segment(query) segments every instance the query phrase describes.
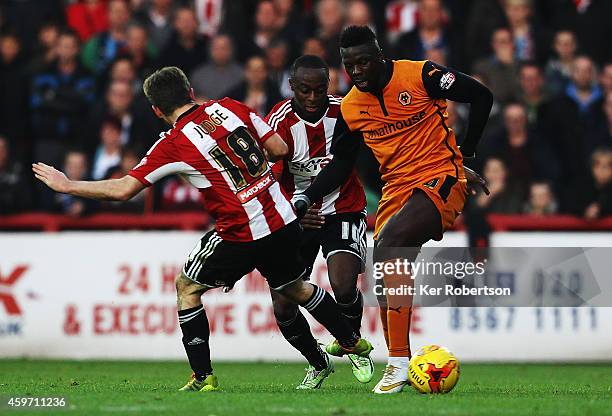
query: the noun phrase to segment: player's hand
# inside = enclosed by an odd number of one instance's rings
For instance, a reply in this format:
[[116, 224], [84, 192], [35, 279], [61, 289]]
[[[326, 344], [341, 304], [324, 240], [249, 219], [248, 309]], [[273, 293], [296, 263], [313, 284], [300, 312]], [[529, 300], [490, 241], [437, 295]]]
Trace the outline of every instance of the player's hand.
[[319, 210], [315, 208], [310, 208], [301, 220], [300, 222], [304, 229], [321, 229], [325, 222], [325, 217], [320, 215]]
[[481, 189], [488, 196], [490, 192], [487, 186], [487, 181], [473, 170], [469, 168], [464, 166], [464, 169], [467, 181], [467, 186], [468, 192], [472, 195], [477, 195]]
[[291, 201], [292, 204], [296, 213], [297, 218], [300, 220], [306, 215], [309, 208], [311, 204], [309, 199], [306, 195], [298, 194], [293, 197]]
[[59, 171], [52, 166], [47, 165], [41, 162], [32, 164], [32, 168], [35, 177], [47, 185], [48, 187], [57, 192], [66, 193], [68, 192], [70, 180], [65, 176], [65, 174]]

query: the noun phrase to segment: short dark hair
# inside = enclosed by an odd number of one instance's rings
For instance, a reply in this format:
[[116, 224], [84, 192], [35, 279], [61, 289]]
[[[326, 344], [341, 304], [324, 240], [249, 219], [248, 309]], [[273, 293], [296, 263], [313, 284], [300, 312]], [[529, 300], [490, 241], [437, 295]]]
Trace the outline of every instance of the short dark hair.
[[71, 37], [76, 40], [76, 41], [79, 45], [81, 41], [77, 33], [77, 32], [72, 29], [68, 28], [62, 28], [59, 32], [58, 37], [62, 37], [63, 36], [67, 37]]
[[367, 26], [361, 26], [351, 25], [343, 30], [340, 36], [340, 44], [341, 48], [346, 48], [376, 42], [376, 36], [372, 30]]
[[177, 67], [165, 67], [155, 72], [145, 79], [143, 86], [144, 93], [150, 103], [159, 109], [165, 115], [170, 115], [178, 108], [193, 101], [190, 94], [191, 88], [189, 81], [183, 71]]
[[294, 78], [299, 68], [320, 69], [324, 70], [328, 78], [329, 76], [329, 67], [323, 59], [318, 56], [314, 55], [302, 55], [295, 60], [290, 68], [289, 77]]
[[542, 68], [536, 61], [532, 60], [528, 60], [521, 62], [519, 65], [519, 70], [521, 70], [525, 68], [537, 68], [540, 73], [542, 72]]

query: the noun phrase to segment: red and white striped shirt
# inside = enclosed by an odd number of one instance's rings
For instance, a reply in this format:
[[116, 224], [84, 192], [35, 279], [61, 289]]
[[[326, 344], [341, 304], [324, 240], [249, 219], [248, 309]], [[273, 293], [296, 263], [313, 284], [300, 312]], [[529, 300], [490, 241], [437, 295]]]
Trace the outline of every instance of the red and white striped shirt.
[[[329, 107], [320, 120], [315, 123], [311, 123], [301, 118], [293, 109], [291, 98], [277, 104], [265, 119], [287, 144], [289, 149], [288, 156], [282, 161], [277, 162], [272, 168], [284, 191], [292, 198], [294, 194], [302, 193], [314, 180], [317, 175], [331, 160], [333, 156], [330, 152], [335, 125], [340, 111], [341, 98], [329, 95]], [[354, 169], [349, 178], [343, 185], [324, 197], [321, 201], [316, 201], [313, 206], [320, 209], [321, 215], [329, 215], [350, 212], [365, 212], [366, 203], [364, 190]]]
[[203, 193], [206, 208], [216, 221], [216, 230], [222, 238], [229, 241], [246, 242], [256, 240], [268, 235], [296, 219], [292, 206], [276, 181], [261, 150], [263, 143], [275, 133], [257, 114], [240, 102], [226, 98], [195, 106], [181, 115], [171, 130], [161, 134], [161, 138], [153, 145], [145, 157], [129, 174], [148, 186], [169, 174], [179, 174]]

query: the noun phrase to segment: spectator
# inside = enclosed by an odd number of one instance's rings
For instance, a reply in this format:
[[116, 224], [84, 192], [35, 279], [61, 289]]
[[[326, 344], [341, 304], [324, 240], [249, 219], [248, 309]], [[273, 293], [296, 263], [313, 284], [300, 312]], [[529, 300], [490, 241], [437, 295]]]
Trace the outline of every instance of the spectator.
[[517, 92], [519, 88], [517, 80], [518, 65], [515, 59], [515, 55], [514, 45], [511, 32], [506, 28], [499, 28], [492, 34], [492, 45], [494, 52], [493, 56], [479, 60], [474, 66], [473, 72], [483, 77], [486, 84], [492, 91], [495, 98], [498, 102], [504, 103], [518, 99]]
[[[98, 207], [95, 201], [66, 194], [50, 192], [47, 196], [51, 201], [53, 210], [70, 216], [77, 217], [92, 213]], [[63, 170], [68, 179], [77, 181], [89, 179], [88, 172], [88, 166], [87, 157], [84, 152], [77, 150], [69, 150], [65, 156]]]
[[133, 61], [127, 55], [116, 59], [111, 65], [109, 73], [109, 83], [116, 81], [124, 82], [132, 85], [135, 95], [141, 88], [143, 80], [138, 78]]
[[259, 115], [266, 115], [281, 98], [277, 88], [274, 84], [268, 77], [268, 71], [264, 58], [257, 56], [253, 56], [247, 61], [245, 67], [245, 81], [228, 94], [230, 97], [242, 102], [256, 111]]
[[451, 42], [452, 36], [445, 27], [444, 23], [446, 18], [441, 0], [421, 0], [419, 4], [419, 16], [417, 27], [413, 30], [399, 37], [395, 49], [395, 55], [399, 59], [425, 60], [429, 51], [436, 50], [444, 56], [442, 61], [451, 63], [454, 67], [456, 63], [451, 56]]
[[317, 4], [316, 13], [318, 28], [317, 36], [321, 41], [325, 50], [326, 60], [329, 66], [338, 67], [341, 65], [341, 58], [339, 52], [339, 35], [344, 25], [345, 11], [344, 4], [339, 0], [320, 0]]
[[297, 58], [297, 53], [302, 45], [303, 39], [307, 38], [310, 32], [307, 24], [307, 20], [303, 17], [304, 11], [297, 7], [295, 0], [274, 0], [274, 4], [277, 12], [277, 25], [279, 29], [279, 37], [285, 39], [290, 47], [289, 50], [293, 52], [295, 56], [290, 56], [290, 59]]
[[26, 67], [19, 40], [14, 34], [8, 33], [0, 36], [0, 131], [8, 137], [12, 144], [14, 156], [22, 158], [27, 150], [26, 146], [31, 144], [26, 135], [28, 123], [28, 97], [29, 91]]
[[269, 76], [280, 92], [282, 97], [285, 98], [292, 97], [293, 94], [289, 85], [289, 72], [287, 67], [289, 51], [287, 42], [279, 39], [272, 41], [266, 50], [266, 59], [269, 69], [270, 74]]
[[[120, 137], [122, 146], [128, 145], [147, 147], [151, 145], [153, 141], [158, 135], [161, 126], [154, 117], [149, 107], [140, 107], [136, 104], [133, 90], [131, 85], [125, 82], [119, 81], [113, 81], [108, 88], [105, 97], [105, 102], [100, 103], [92, 108], [91, 124], [95, 132], [100, 132], [102, 123], [109, 118], [115, 118], [119, 120], [121, 125], [121, 132]], [[90, 145], [88, 150], [92, 153], [96, 150], [99, 143], [99, 138], [97, 137], [90, 137]]]
[[[141, 153], [137, 148], [129, 147], [122, 148], [121, 157], [119, 164], [109, 169], [105, 178], [106, 179], [119, 179], [127, 175], [132, 168], [138, 164], [141, 158]], [[105, 211], [126, 212], [144, 212], [145, 201], [147, 190], [144, 190], [127, 201], [120, 201], [106, 202], [102, 203], [100, 209]]]
[[566, 195], [566, 210], [569, 212], [587, 219], [594, 219], [601, 218], [612, 215], [612, 148], [608, 147], [603, 147], [595, 150], [592, 155], [591, 159], [590, 174], [585, 177], [579, 178], [570, 186]]
[[530, 127], [538, 128], [538, 118], [540, 114], [545, 118], [550, 110], [548, 104], [549, 99], [544, 90], [544, 80], [541, 68], [534, 62], [526, 62], [520, 65], [519, 75], [519, 79], [521, 94], [521, 100], [527, 111], [528, 120]]
[[519, 61], [532, 60], [543, 63], [545, 62], [546, 52], [544, 45], [548, 45], [546, 37], [539, 28], [532, 21], [532, 0], [505, 0], [505, 12], [513, 38], [515, 47], [515, 56]]
[[241, 62], [245, 61], [249, 58], [255, 55], [261, 55], [269, 45], [279, 32], [279, 25], [277, 19], [278, 15], [275, 7], [273, 1], [269, 0], [265, 0], [258, 3], [255, 15], [255, 29], [251, 37], [245, 40], [245, 44], [239, 48]]
[[555, 214], [557, 211], [557, 203], [550, 183], [542, 181], [543, 182], [532, 182], [529, 188], [529, 199], [525, 206], [524, 211], [525, 214], [537, 216], [547, 216]]
[[191, 75], [190, 80], [195, 92], [198, 97], [204, 97], [210, 99], [218, 99], [224, 97], [231, 90], [238, 86], [243, 81], [243, 69], [233, 59], [233, 47], [232, 42], [229, 36], [224, 34], [219, 34], [214, 37], [210, 44], [210, 62], [195, 69]]
[[0, 135], [0, 214], [4, 215], [7, 214], [18, 213], [30, 207], [31, 197], [29, 193], [29, 187], [25, 176], [29, 177], [30, 173], [25, 171], [22, 165], [11, 157], [8, 140], [4, 137]]
[[603, 103], [603, 116], [598, 119], [596, 123], [588, 125], [585, 137], [589, 138], [589, 145], [590, 149], [586, 147], [585, 152], [592, 153], [597, 147], [612, 147], [612, 91], [605, 96], [606, 97]]
[[131, 16], [131, 12], [126, 1], [122, 0], [110, 0], [108, 4], [108, 14], [109, 26], [108, 30], [92, 37], [84, 46], [82, 54], [82, 59], [85, 66], [94, 74], [99, 75], [106, 71], [111, 62], [126, 48], [127, 29]]
[[121, 134], [122, 126], [120, 120], [116, 118], [108, 118], [102, 122], [100, 129], [100, 143], [93, 159], [92, 179], [96, 180], [100, 180], [106, 177], [109, 170], [115, 167], [120, 163], [122, 143], [121, 142]]
[[204, 63], [206, 60], [208, 49], [206, 42], [202, 36], [197, 33], [198, 28], [196, 17], [192, 8], [184, 7], [177, 10], [174, 19], [174, 32], [170, 41], [161, 55], [160, 62], [161, 66], [176, 66], [182, 69], [185, 73], [190, 74], [198, 66]]
[[523, 192], [521, 187], [513, 181], [509, 174], [505, 162], [500, 158], [494, 157], [486, 160], [483, 171], [483, 176], [487, 181], [490, 192], [488, 196], [481, 192], [477, 197], [468, 200], [472, 210], [475, 209], [483, 215], [488, 213], [511, 214], [516, 214], [521, 212], [523, 201]]
[[543, 131], [554, 143], [554, 147], [558, 150], [564, 176], [561, 181], [568, 183], [573, 178], [583, 176], [587, 171], [591, 152], [596, 145], [591, 137], [585, 134], [589, 127], [595, 125], [601, 118], [602, 101], [603, 101], [601, 89], [597, 84], [597, 72], [593, 61], [585, 56], [580, 56], [575, 59], [575, 63], [572, 73], [572, 80], [563, 94], [552, 101], [551, 106], [554, 110], [554, 115], [548, 118], [543, 126]]
[[554, 158], [553, 153], [547, 142], [539, 138], [536, 133], [528, 128], [526, 108], [520, 104], [510, 103], [504, 110], [504, 126], [501, 132], [483, 144], [481, 148], [483, 157], [499, 155], [504, 155], [507, 169], [512, 179], [524, 189], [534, 179], [556, 180], [560, 174], [558, 163]]
[[173, 0], [151, 0], [150, 6], [139, 11], [136, 15], [137, 20], [145, 27], [149, 36], [149, 40], [157, 51], [163, 51], [170, 40], [173, 32], [171, 16]]
[[107, 30], [109, 25], [108, 20], [108, 11], [106, 2], [102, 0], [84, 0], [68, 5], [66, 9], [66, 18], [68, 26], [78, 34], [81, 41], [85, 42], [93, 35]]
[[484, 58], [492, 52], [490, 39], [491, 40], [495, 31], [499, 28], [508, 25], [504, 7], [505, 0], [473, 0], [465, 25], [465, 51], [467, 63], [472, 67], [474, 63], [480, 59]]
[[327, 61], [327, 53], [324, 45], [320, 38], [313, 37], [311, 38], [307, 38], [304, 42], [302, 50], [302, 55], [314, 55], [319, 57], [325, 61]]
[[109, 169], [107, 172], [105, 179], [118, 179], [128, 174], [130, 170], [138, 164], [142, 158], [142, 153], [138, 147], [126, 146], [121, 149], [121, 156], [120, 163]]
[[148, 41], [148, 34], [144, 26], [136, 23], [129, 25], [126, 34], [126, 41], [123, 53], [117, 56], [125, 55], [130, 57], [133, 63], [137, 73], [140, 79], [144, 79], [155, 70], [155, 52], [152, 45]]
[[363, 0], [353, 0], [349, 2], [347, 8], [347, 12], [345, 26], [349, 26], [353, 25], [358, 26], [369, 26], [372, 31], [376, 33], [376, 30], [369, 5]]
[[33, 73], [39, 72], [53, 63], [56, 59], [57, 41], [59, 37], [60, 31], [59, 25], [55, 22], [49, 21], [51, 22], [45, 22], [38, 30], [37, 42], [34, 48], [29, 64], [30, 71]]
[[607, 62], [603, 67], [601, 72], [600, 81], [601, 86], [603, 90], [603, 95], [607, 95], [612, 93], [612, 62]]
[[577, 48], [576, 38], [573, 32], [567, 30], [563, 30], [556, 33], [553, 46], [556, 57], [549, 60], [546, 66], [546, 84], [548, 91], [552, 96], [560, 94], [565, 90], [571, 79], [571, 74]]
[[36, 159], [55, 164], [59, 164], [67, 146], [76, 145], [82, 138], [82, 134], [85, 129], [85, 117], [89, 105], [93, 103], [95, 96], [95, 87], [94, 80], [88, 71], [78, 62], [79, 42], [77, 35], [73, 32], [66, 31], [59, 36], [57, 47], [57, 60], [47, 68], [34, 76], [32, 80], [31, 111], [31, 128], [36, 141], [35, 148], [35, 155]]

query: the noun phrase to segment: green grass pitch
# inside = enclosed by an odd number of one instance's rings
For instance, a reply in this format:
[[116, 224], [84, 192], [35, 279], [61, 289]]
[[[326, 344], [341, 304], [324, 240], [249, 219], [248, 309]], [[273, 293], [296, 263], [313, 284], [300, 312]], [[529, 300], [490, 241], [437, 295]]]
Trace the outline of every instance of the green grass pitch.
[[[0, 415], [50, 414], [93, 415], [99, 414], [136, 415], [144, 414], [185, 415], [401, 415], [598, 415], [612, 414], [612, 364], [582, 364], [568, 365], [546, 364], [464, 364], [458, 386], [450, 394], [433, 396], [420, 395], [410, 387], [399, 395], [377, 396], [370, 392], [384, 366], [377, 363], [375, 380], [364, 386], [353, 379], [349, 366], [339, 360], [336, 370], [319, 391], [297, 391], [293, 388], [302, 379], [304, 365], [292, 363], [216, 363], [215, 368], [223, 391], [208, 393], [177, 393], [190, 374], [185, 362], [116, 362], [0, 360]], [[66, 409], [11, 410], [5, 404], [10, 397], [54, 397], [65, 396], [70, 407]]]

